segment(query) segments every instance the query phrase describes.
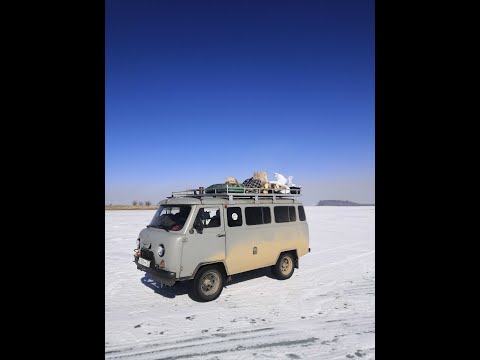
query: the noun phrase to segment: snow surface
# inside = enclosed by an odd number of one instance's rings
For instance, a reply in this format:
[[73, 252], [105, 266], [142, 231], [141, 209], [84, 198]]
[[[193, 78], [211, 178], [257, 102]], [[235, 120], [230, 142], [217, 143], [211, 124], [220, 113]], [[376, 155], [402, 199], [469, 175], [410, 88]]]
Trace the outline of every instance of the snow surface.
[[375, 206], [363, 207], [305, 207], [310, 234], [311, 253], [300, 258], [300, 267], [289, 280], [280, 281], [273, 278], [268, 267], [233, 276], [217, 300], [206, 303], [195, 302], [188, 295], [187, 286], [184, 282], [171, 287], [162, 287], [136, 268], [132, 258], [138, 233], [150, 222], [155, 210], [105, 211], [105, 359], [114, 359], [350, 359], [375, 359]]

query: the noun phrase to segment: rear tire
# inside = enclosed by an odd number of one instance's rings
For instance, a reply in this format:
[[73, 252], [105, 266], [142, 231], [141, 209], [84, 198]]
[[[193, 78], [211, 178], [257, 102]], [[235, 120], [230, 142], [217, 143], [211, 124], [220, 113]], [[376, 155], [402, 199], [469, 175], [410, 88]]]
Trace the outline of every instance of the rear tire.
[[199, 270], [196, 275], [192, 284], [193, 288], [193, 292], [194, 296], [198, 301], [203, 302], [213, 301], [219, 297], [223, 289], [224, 283], [224, 278], [222, 273], [217, 266], [206, 266]]
[[294, 256], [290, 253], [282, 253], [279, 258], [276, 264], [272, 267], [272, 271], [275, 277], [280, 280], [285, 280], [290, 278], [293, 274], [295, 261]]

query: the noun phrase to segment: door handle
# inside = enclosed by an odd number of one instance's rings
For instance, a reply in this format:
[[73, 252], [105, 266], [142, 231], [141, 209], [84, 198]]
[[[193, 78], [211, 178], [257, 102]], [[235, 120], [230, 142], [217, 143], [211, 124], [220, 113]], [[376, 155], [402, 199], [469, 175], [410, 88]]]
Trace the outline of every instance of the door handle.
[[217, 237], [223, 237], [227, 234], [217, 234]]

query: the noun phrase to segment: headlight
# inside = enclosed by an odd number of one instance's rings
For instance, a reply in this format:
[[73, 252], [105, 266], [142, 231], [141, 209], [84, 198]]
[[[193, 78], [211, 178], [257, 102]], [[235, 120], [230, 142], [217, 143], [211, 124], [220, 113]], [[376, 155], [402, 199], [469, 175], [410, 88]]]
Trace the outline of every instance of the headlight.
[[157, 251], [158, 256], [162, 257], [164, 255], [165, 251], [164, 245], [162, 244], [160, 244]]

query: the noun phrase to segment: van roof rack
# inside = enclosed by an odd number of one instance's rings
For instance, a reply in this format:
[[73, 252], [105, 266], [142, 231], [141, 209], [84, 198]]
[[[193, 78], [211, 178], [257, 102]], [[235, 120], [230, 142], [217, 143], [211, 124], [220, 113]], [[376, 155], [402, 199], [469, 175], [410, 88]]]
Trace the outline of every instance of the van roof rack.
[[223, 198], [232, 201], [235, 199], [242, 199], [255, 198], [256, 201], [260, 198], [265, 198], [274, 200], [284, 198], [294, 199], [301, 196], [299, 188], [293, 189], [277, 189], [255, 188], [248, 188], [229, 186], [227, 183], [224, 187], [210, 189], [206, 192], [204, 187], [200, 187], [196, 189], [189, 189], [182, 191], [172, 192], [172, 196], [169, 198], [180, 198], [191, 197], [200, 199], [205, 198]]

